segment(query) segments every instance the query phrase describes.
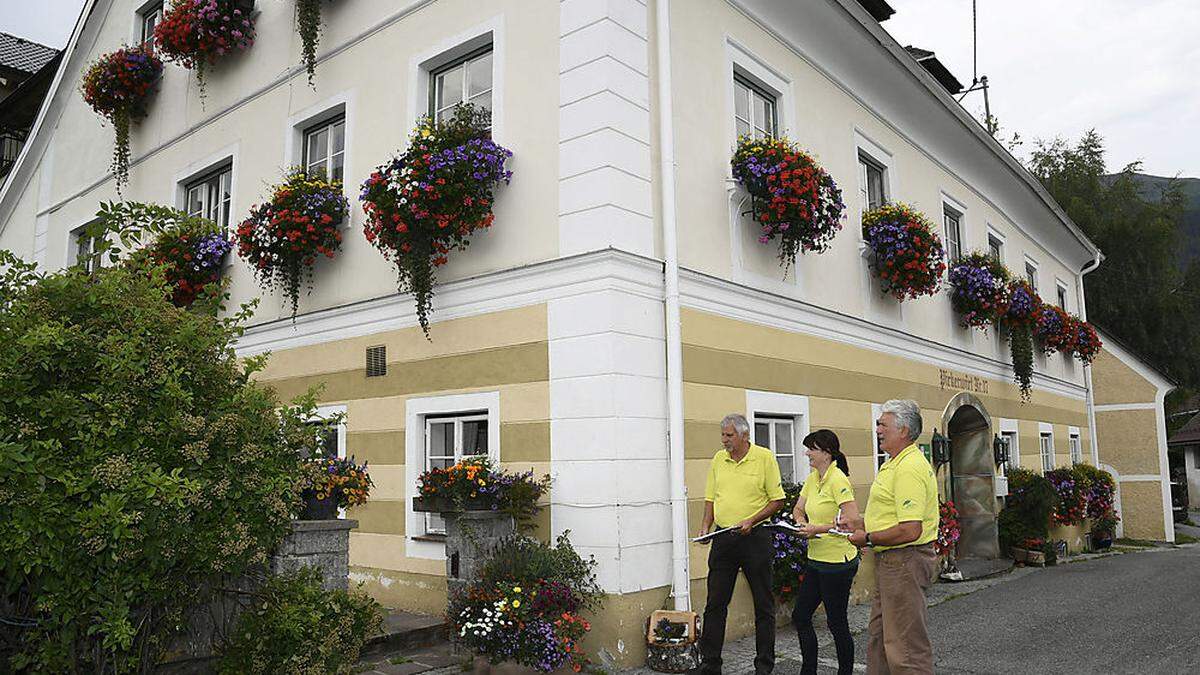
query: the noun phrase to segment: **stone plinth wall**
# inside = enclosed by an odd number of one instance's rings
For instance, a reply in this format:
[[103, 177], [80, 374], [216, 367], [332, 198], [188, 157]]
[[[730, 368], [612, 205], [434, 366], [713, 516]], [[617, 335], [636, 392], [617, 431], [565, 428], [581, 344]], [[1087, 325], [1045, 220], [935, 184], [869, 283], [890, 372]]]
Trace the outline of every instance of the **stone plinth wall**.
[[348, 552], [350, 531], [358, 526], [357, 520], [293, 521], [293, 532], [287, 536], [270, 560], [270, 573], [277, 574], [292, 571], [305, 566], [311, 566], [321, 571], [325, 589], [348, 589]]
[[488, 557], [502, 539], [514, 533], [515, 525], [512, 517], [506, 514], [492, 511], [443, 512], [446, 523], [447, 536], [445, 544], [446, 554], [446, 573], [448, 596], [453, 597], [466, 590], [470, 583], [480, 578]]

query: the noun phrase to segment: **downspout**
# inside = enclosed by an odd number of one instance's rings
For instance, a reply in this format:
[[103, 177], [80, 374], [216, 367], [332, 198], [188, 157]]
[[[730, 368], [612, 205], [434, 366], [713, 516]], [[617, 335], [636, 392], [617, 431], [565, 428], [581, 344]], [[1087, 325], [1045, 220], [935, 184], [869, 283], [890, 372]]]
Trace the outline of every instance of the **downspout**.
[[675, 166], [673, 136], [670, 25], [670, 0], [656, 0], [656, 34], [660, 161], [660, 193], [664, 255], [664, 293], [668, 418], [669, 470], [672, 528], [672, 592], [675, 610], [691, 610], [687, 498], [683, 428], [682, 361], [678, 253], [677, 248]]
[[[1086, 411], [1090, 433], [1090, 439], [1092, 462], [1093, 466], [1099, 467], [1100, 463], [1095, 416], [1095, 410], [1091, 365], [1084, 365], [1084, 371], [1086, 394]], [[1097, 249], [1092, 260], [1083, 267], [1077, 277], [1077, 294], [1080, 319], [1087, 321], [1086, 304], [1083, 277], [1097, 268], [1103, 258], [1101, 252]]]

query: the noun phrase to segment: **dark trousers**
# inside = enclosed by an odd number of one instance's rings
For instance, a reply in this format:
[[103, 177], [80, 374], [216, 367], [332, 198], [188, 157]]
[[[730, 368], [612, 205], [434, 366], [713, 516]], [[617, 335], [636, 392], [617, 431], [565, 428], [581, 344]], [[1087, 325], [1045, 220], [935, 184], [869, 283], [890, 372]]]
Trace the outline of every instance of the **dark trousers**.
[[708, 561], [707, 598], [703, 619], [700, 647], [703, 672], [714, 674], [720, 673], [722, 668], [722, 654], [728, 606], [731, 599], [739, 570], [744, 573], [752, 594], [755, 612], [756, 656], [754, 663], [756, 675], [767, 675], [772, 672], [775, 660], [775, 602], [772, 590], [772, 566], [774, 555], [773, 540], [770, 531], [764, 528], [756, 528], [748, 535], [727, 533], [717, 536], [712, 543]]
[[798, 589], [792, 619], [798, 634], [802, 657], [801, 675], [817, 675], [817, 638], [811, 619], [819, 603], [824, 605], [829, 629], [833, 637], [837, 655], [839, 675], [848, 675], [853, 672], [854, 656], [854, 642], [848, 625], [847, 610], [849, 596], [853, 579], [858, 569], [858, 558], [839, 569], [830, 569], [834, 566], [809, 565]]

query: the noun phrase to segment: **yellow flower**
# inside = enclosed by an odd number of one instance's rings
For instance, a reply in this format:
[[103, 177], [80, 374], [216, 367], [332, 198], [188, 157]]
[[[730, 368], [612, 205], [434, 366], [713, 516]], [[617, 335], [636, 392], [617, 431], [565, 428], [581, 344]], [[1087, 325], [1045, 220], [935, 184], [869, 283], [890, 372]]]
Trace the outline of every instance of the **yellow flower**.
[[517, 608], [521, 605], [520, 600], [513, 600], [512, 604], [514, 608]]
[[431, 135], [428, 129], [422, 129], [421, 134], [422, 138], [427, 138]]
[[518, 586], [519, 587], [514, 587], [513, 591], [519, 593], [521, 592], [521, 588]]

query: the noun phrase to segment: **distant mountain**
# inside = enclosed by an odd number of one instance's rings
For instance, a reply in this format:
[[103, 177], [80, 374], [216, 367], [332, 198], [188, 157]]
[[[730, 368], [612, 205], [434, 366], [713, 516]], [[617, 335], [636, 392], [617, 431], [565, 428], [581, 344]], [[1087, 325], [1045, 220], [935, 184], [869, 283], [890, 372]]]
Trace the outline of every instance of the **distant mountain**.
[[[1176, 178], [1179, 184], [1185, 199], [1185, 210], [1180, 225], [1180, 264], [1182, 270], [1191, 262], [1200, 260], [1200, 178]], [[1141, 174], [1134, 174], [1141, 196], [1148, 200], [1159, 200], [1172, 178]], [[1109, 175], [1108, 179], [1114, 179], [1116, 175]]]

